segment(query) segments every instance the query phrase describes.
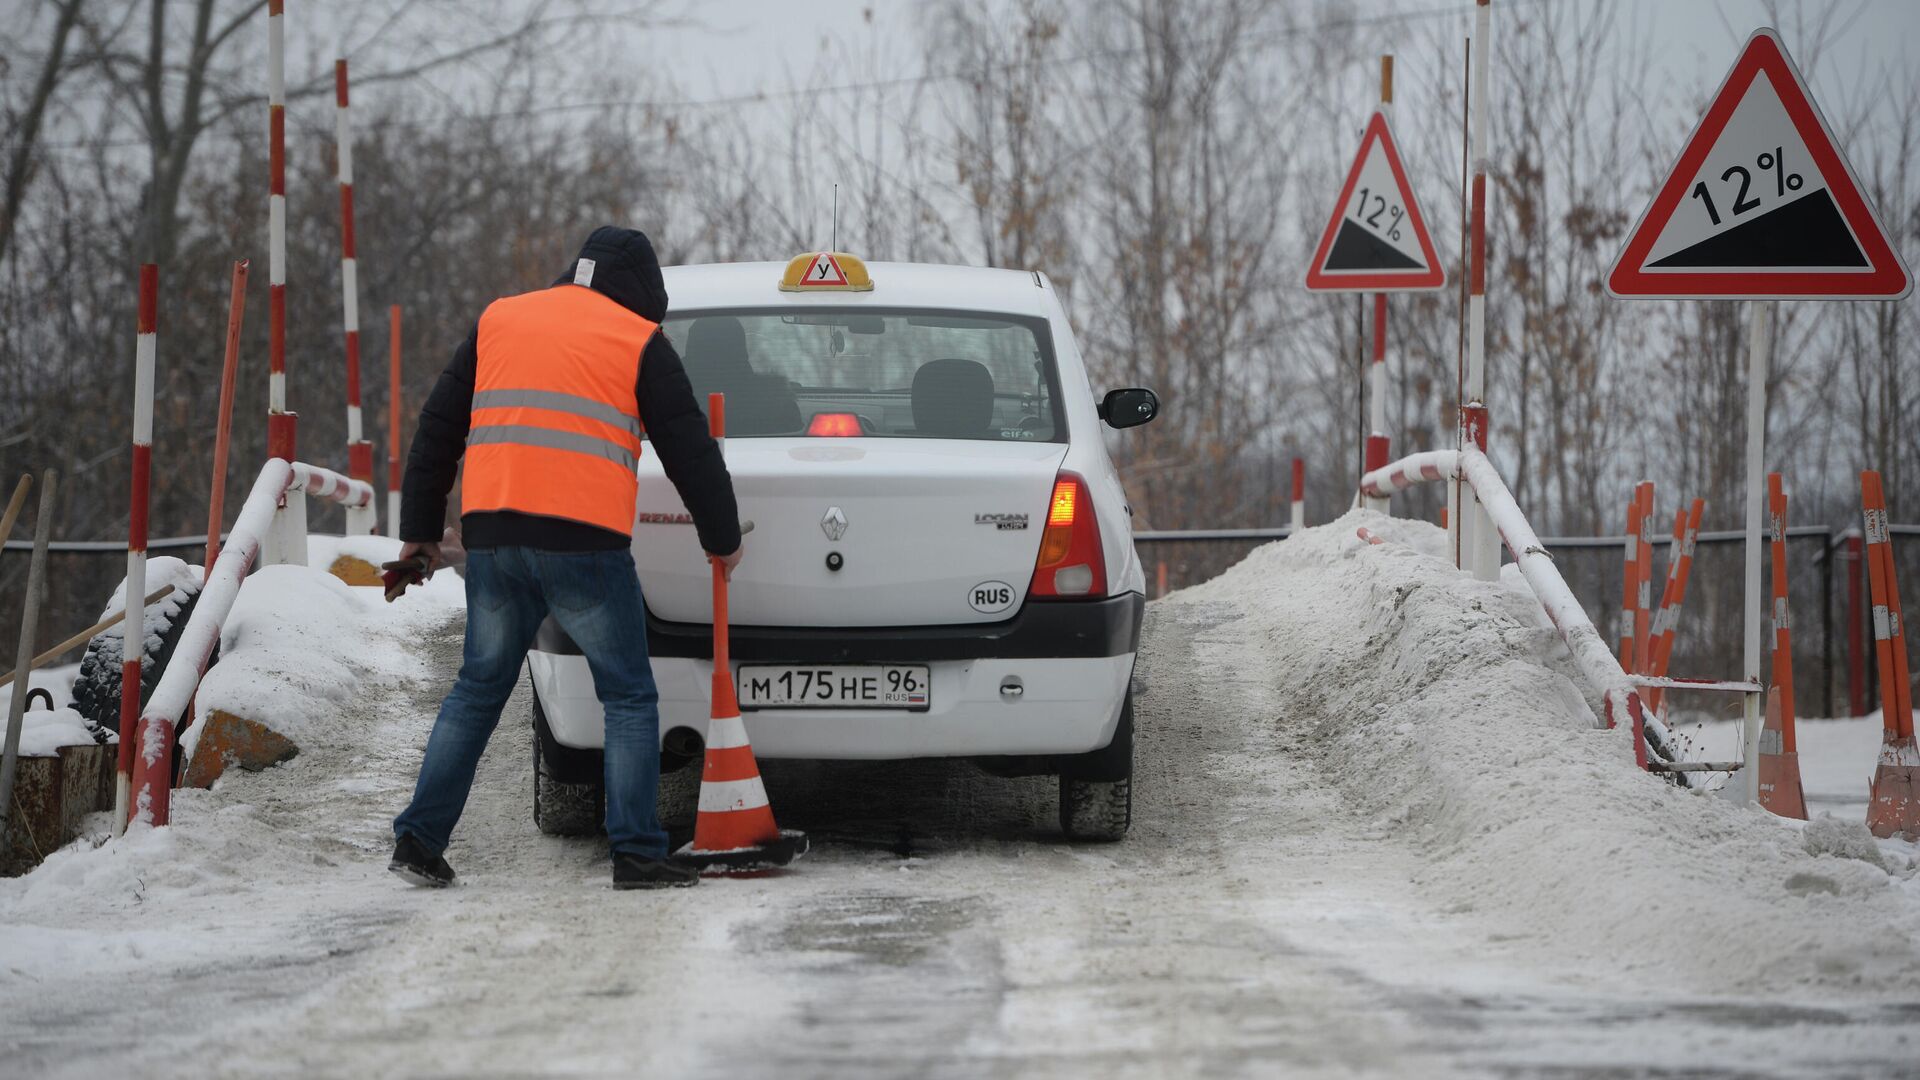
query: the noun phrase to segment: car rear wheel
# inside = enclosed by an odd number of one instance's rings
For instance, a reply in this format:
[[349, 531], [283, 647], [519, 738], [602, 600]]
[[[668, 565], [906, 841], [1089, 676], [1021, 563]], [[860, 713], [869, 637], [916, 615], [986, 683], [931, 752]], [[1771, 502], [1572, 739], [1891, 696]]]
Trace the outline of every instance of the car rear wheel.
[[1131, 798], [1133, 714], [1130, 692], [1122, 709], [1113, 739], [1106, 748], [1064, 760], [1060, 776], [1059, 817], [1062, 830], [1071, 840], [1111, 842], [1124, 838], [1131, 824]]
[[[554, 738], [537, 694], [533, 695], [532, 720], [534, 731], [534, 820], [542, 834], [558, 836], [588, 836], [604, 828], [604, 759], [601, 751], [563, 746]], [[673, 835], [692, 835], [703, 769], [697, 738], [685, 752], [664, 751], [656, 804], [658, 821]]]

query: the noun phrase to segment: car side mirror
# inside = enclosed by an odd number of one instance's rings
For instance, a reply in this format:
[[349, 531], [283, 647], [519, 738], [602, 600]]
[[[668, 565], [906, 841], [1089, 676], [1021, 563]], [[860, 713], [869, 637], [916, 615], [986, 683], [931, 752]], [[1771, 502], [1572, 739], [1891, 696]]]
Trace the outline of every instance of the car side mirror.
[[1157, 397], [1152, 390], [1142, 387], [1116, 389], [1108, 392], [1098, 406], [1098, 415], [1111, 427], [1121, 429], [1142, 425], [1154, 419], [1158, 413], [1159, 405]]

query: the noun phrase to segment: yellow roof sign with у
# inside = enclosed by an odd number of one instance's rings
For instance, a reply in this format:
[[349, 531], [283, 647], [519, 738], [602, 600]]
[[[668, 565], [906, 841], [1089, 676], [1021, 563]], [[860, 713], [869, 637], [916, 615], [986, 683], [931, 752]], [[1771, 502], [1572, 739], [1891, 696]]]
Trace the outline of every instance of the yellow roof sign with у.
[[782, 291], [800, 292], [821, 291], [872, 291], [874, 286], [863, 261], [857, 257], [843, 252], [823, 252], [801, 254], [789, 262], [778, 287]]

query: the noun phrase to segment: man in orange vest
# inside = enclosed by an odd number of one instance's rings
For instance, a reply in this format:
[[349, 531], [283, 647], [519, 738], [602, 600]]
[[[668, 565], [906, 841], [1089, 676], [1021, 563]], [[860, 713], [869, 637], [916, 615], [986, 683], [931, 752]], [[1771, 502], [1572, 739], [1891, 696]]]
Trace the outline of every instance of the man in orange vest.
[[456, 876], [442, 856], [467, 798], [482, 752], [517, 681], [536, 629], [550, 615], [585, 654], [605, 713], [606, 820], [616, 889], [694, 885], [698, 874], [670, 860], [655, 805], [659, 773], [657, 691], [648, 660], [643, 600], [630, 548], [642, 432], [694, 518], [700, 544], [732, 569], [741, 555], [741, 536], [732, 482], [677, 354], [659, 327], [669, 303], [658, 262], [646, 235], [604, 226], [592, 232], [574, 263], [551, 287], [494, 301], [441, 375], [420, 416], [403, 483], [400, 556], [438, 563], [448, 494], [464, 455], [462, 526], [466, 555], [467, 624], [462, 668], [432, 727], [412, 802], [393, 823], [397, 843], [389, 868], [417, 886], [449, 886]]

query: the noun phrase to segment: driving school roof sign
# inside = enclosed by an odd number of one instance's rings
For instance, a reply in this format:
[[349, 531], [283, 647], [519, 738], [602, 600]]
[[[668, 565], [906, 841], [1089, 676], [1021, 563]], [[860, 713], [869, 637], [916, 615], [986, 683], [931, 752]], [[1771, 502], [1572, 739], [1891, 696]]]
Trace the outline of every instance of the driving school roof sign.
[[1911, 276], [1867, 202], [1799, 72], [1772, 28], [1756, 30], [1714, 97], [1676, 163], [1630, 235], [1607, 279], [1608, 292], [1619, 297], [1784, 299], [1807, 298], [1899, 298], [1911, 290]]
[[821, 251], [799, 255], [789, 261], [778, 287], [782, 291], [798, 292], [809, 291], [871, 291], [874, 286], [863, 261], [849, 253]]
[[1315, 291], [1352, 291], [1371, 292], [1432, 290], [1445, 286], [1445, 273], [1404, 172], [1400, 156], [1384, 113], [1376, 110], [1365, 128], [1360, 149], [1347, 175], [1332, 216], [1324, 230], [1306, 276], [1306, 288]]

